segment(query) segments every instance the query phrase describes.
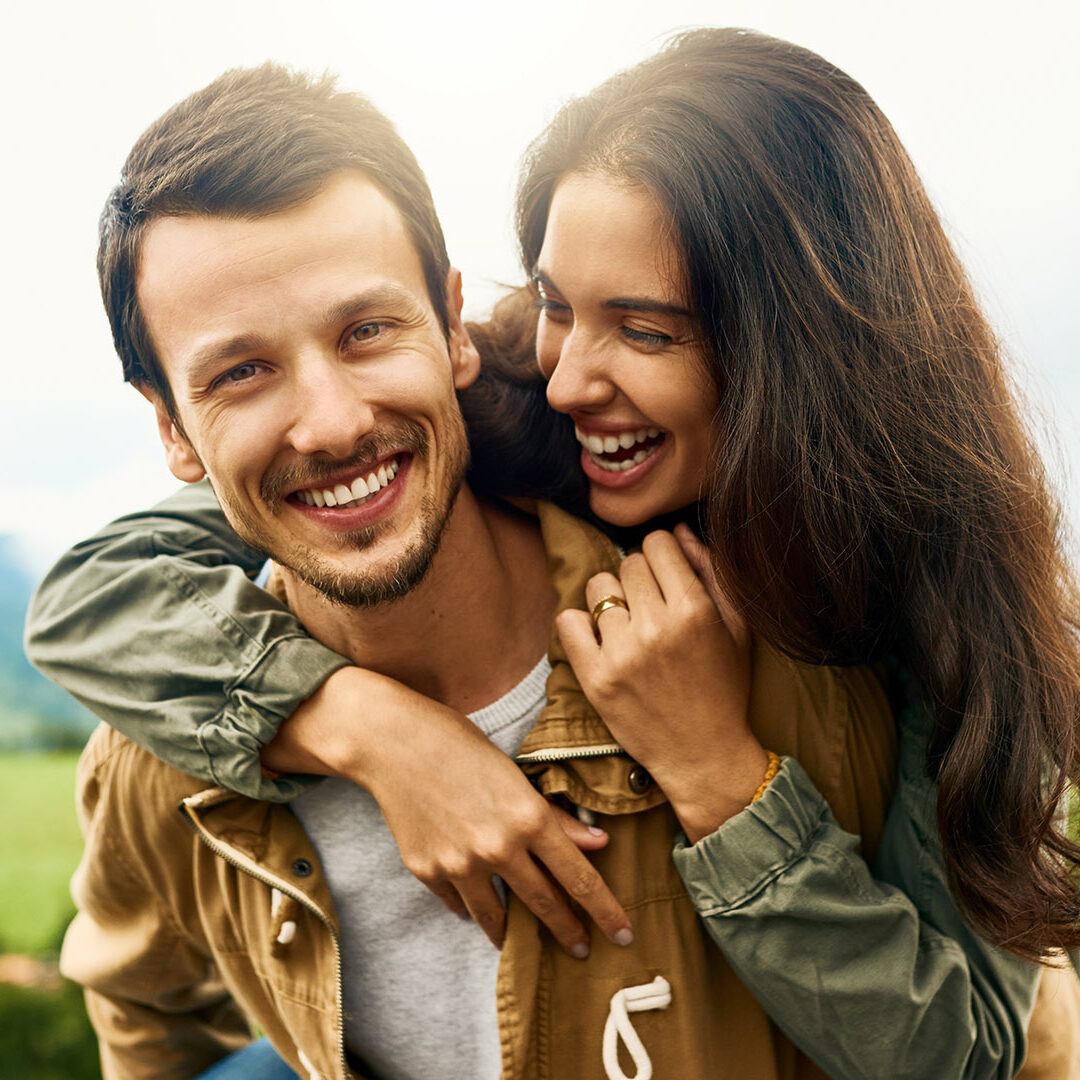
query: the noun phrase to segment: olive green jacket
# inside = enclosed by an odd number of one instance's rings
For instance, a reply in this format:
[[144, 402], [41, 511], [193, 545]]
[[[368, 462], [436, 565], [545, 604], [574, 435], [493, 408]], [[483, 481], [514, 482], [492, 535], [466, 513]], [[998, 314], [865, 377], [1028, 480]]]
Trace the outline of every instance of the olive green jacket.
[[[1039, 980], [1039, 970], [983, 943], [965, 925], [948, 894], [934, 824], [934, 790], [923, 774], [917, 710], [901, 715], [899, 784], [873, 871], [857, 852], [858, 839], [840, 828], [814, 784], [793, 760], [786, 763], [763, 799], [693, 847], [676, 846], [674, 861], [702, 920], [732, 967], [781, 1029], [834, 1077], [1005, 1077], [1014, 1075], [1026, 1051], [1025, 1032]], [[28, 620], [27, 652], [41, 669], [118, 728], [186, 772], [263, 799], [286, 799], [306, 783], [301, 777], [268, 782], [259, 773], [258, 752], [283, 718], [345, 661], [305, 636], [294, 618], [250, 583], [236, 565], [254, 574], [263, 562], [229, 531], [206, 484], [187, 489], [150, 512], [122, 519], [67, 554], [42, 584]], [[183, 659], [162, 665], [163, 654]]]

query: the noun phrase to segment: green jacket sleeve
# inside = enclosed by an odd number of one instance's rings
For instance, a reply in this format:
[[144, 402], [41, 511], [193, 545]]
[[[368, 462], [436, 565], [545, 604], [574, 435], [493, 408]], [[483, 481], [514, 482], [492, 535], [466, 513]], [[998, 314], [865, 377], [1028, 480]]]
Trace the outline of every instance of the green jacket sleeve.
[[184, 489], [151, 510], [121, 518], [64, 555], [40, 585], [29, 609], [26, 638], [27, 656], [46, 675], [127, 737], [178, 769], [253, 797], [280, 801], [294, 795], [310, 782], [291, 776], [272, 781], [263, 777], [258, 754], [285, 718], [347, 660], [308, 637], [295, 617], [249, 578], [261, 569], [265, 557], [244, 545], [228, 525], [206, 480]]
[[1025, 1034], [1038, 988], [1040, 968], [982, 941], [964, 922], [948, 890], [935, 820], [935, 788], [924, 773], [921, 741], [908, 713], [907, 723], [901, 725], [898, 789], [886, 823], [874, 874], [857, 852], [858, 837], [841, 830], [821, 795], [796, 761], [788, 757], [761, 799], [693, 846], [678, 844], [674, 858], [697, 910], [730, 964], [782, 1029], [835, 1080], [925, 1080], [928, 1076], [984, 1080], [1014, 1077], [1026, 1054]]

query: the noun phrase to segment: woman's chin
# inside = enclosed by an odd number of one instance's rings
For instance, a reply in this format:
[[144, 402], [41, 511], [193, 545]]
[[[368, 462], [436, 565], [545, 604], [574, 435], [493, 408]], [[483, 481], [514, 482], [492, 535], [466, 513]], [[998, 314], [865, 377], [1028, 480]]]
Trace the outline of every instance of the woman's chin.
[[650, 498], [643, 492], [635, 492], [627, 490], [616, 491], [590, 484], [589, 500], [590, 510], [602, 521], [619, 528], [633, 528], [644, 524], [677, 508], [669, 505], [662, 505], [658, 500]]

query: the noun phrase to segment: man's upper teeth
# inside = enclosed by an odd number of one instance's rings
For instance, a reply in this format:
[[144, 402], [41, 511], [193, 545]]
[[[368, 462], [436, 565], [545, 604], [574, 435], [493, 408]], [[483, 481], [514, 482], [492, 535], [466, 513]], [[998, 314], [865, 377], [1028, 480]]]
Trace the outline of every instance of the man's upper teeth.
[[611, 454], [621, 449], [629, 449], [635, 444], [660, 435], [660, 429], [653, 427], [633, 431], [627, 430], [616, 435], [610, 434], [603, 436], [592, 434], [587, 434], [576, 428], [576, 436], [578, 441], [593, 454]]
[[348, 486], [340, 482], [332, 488], [319, 489], [315, 488], [303, 489], [296, 493], [298, 498], [306, 504], [318, 507], [331, 507], [349, 505], [376, 493], [391, 482], [397, 474], [399, 467], [398, 461], [394, 459], [388, 463], [380, 464], [378, 468], [366, 476], [359, 476]]

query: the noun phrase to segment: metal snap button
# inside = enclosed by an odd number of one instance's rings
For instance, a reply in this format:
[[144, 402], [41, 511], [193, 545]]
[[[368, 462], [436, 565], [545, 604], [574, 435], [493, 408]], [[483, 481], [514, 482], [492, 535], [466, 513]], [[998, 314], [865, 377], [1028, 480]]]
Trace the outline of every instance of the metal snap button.
[[309, 876], [313, 873], [313, 866], [309, 860], [302, 858], [298, 858], [292, 864], [291, 868], [292, 872], [295, 876], [303, 878]]
[[633, 793], [638, 795], [642, 794], [647, 790], [651, 783], [652, 779], [648, 771], [641, 765], [634, 765], [629, 771], [627, 778], [628, 786]]

